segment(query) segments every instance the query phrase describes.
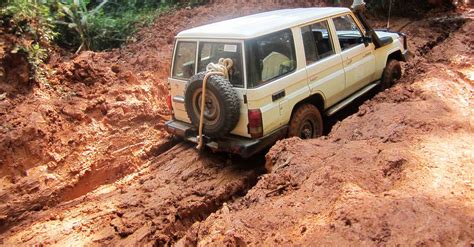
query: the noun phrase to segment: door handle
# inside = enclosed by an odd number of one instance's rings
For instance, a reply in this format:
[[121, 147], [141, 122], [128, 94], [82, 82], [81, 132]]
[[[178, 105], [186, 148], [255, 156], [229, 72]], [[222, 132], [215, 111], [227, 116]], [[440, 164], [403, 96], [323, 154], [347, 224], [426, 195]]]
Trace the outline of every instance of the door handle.
[[363, 58], [364, 58], [371, 55], [370, 51], [369, 53], [364, 54]]
[[282, 90], [277, 92], [273, 94], [272, 95], [272, 100], [273, 102], [276, 101], [281, 98], [285, 97], [286, 93], [285, 90]]
[[351, 64], [353, 62], [352, 58], [350, 58], [347, 60], [347, 64]]

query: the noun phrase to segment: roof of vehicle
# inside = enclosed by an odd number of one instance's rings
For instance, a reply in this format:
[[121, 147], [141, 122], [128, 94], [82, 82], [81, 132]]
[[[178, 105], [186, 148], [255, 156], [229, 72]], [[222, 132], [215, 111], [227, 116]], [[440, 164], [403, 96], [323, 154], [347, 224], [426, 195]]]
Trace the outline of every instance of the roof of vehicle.
[[256, 37], [276, 31], [281, 30], [299, 25], [330, 16], [345, 13], [351, 11], [347, 8], [324, 7], [320, 8], [307, 8], [285, 9], [261, 13], [228, 20], [197, 27], [180, 32], [176, 37], [179, 38], [196, 38], [241, 39], [247, 39]]

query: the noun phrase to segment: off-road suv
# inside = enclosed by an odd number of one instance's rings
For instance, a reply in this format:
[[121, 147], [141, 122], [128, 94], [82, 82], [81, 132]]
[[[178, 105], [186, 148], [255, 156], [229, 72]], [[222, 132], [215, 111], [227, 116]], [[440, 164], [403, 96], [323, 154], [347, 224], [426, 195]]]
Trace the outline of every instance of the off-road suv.
[[313, 138], [322, 135], [323, 127], [322, 114], [332, 115], [361, 95], [376, 87], [385, 89], [401, 76], [400, 61], [406, 61], [407, 49], [406, 36], [400, 33], [372, 30], [361, 14], [346, 8], [303, 8], [279, 10], [242, 17], [182, 31], [177, 35], [169, 83], [170, 95], [168, 103], [173, 112], [173, 119], [165, 124], [170, 133], [196, 143], [199, 126], [203, 80], [208, 63], [216, 63], [221, 58], [230, 58], [234, 62], [227, 78], [215, 75], [208, 78], [205, 100], [203, 139], [206, 145], [212, 149], [239, 154], [247, 158], [280, 139], [290, 136]]

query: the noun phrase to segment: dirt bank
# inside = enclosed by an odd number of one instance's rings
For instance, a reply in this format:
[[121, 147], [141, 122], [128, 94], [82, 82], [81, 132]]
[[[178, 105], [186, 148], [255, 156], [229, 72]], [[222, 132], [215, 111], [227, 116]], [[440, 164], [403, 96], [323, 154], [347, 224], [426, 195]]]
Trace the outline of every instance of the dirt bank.
[[204, 154], [200, 157], [196, 152], [194, 148], [186, 144], [179, 144], [164, 154], [151, 158], [141, 167], [140, 171], [132, 174], [110, 185], [103, 186], [91, 193], [53, 208], [36, 213], [6, 233], [2, 243], [8, 245], [20, 244], [25, 245], [32, 245], [38, 243], [61, 246], [68, 245], [86, 245], [95, 244], [106, 245], [111, 244], [124, 246], [150, 243], [161, 244], [174, 242], [184, 235], [185, 230], [195, 222], [205, 219], [210, 213], [220, 208], [223, 202], [231, 201], [234, 196], [242, 196], [254, 184], [260, 172], [256, 164], [250, 164], [246, 166], [236, 164], [222, 156]]
[[[328, 137], [306, 141], [295, 138], [279, 141], [267, 155], [267, 165], [273, 171], [263, 176], [245, 197], [221, 209], [202, 222], [196, 223], [179, 243], [203, 246], [214, 245], [296, 245], [311, 243], [322, 245], [340, 244], [347, 245], [359, 244], [372, 246], [405, 244], [412, 245], [471, 245], [474, 238], [474, 213], [473, 194], [474, 154], [472, 147], [474, 141], [472, 108], [473, 78], [473, 38], [470, 31], [474, 29], [474, 22], [470, 21], [459, 30], [427, 49], [423, 46], [419, 46], [417, 58], [407, 66], [407, 73], [397, 85], [362, 105], [357, 113], [336, 125]], [[419, 33], [424, 33], [421, 25], [409, 28]]]
[[[381, 94], [363, 106], [358, 114], [336, 125], [329, 137], [313, 141], [287, 140], [274, 147], [267, 158], [274, 166], [273, 172], [258, 179], [265, 160], [246, 162], [221, 155], [197, 154], [190, 145], [174, 143], [163, 130], [163, 123], [169, 117], [164, 98], [167, 94], [166, 78], [168, 74], [174, 34], [183, 29], [233, 17], [284, 7], [320, 5], [322, 1], [300, 3], [250, 3], [243, 7], [235, 3], [217, 3], [190, 9], [183, 9], [161, 16], [152, 27], [141, 30], [133, 41], [121, 49], [100, 53], [86, 52], [74, 57], [52, 58], [49, 65], [53, 71], [47, 84], [28, 85], [27, 90], [16, 90], [9, 81], [0, 81], [0, 114], [2, 121], [0, 137], [0, 244], [11, 245], [80, 245], [121, 245], [187, 243], [269, 243], [275, 240], [291, 243], [304, 243], [309, 240], [334, 241], [398, 242], [402, 234], [414, 229], [420, 232], [418, 241], [429, 239], [450, 243], [472, 237], [469, 224], [472, 195], [472, 153], [466, 149], [472, 141], [472, 134], [467, 127], [472, 118], [465, 115], [472, 92], [472, 46], [461, 37], [467, 37], [472, 24], [450, 35], [460, 24], [459, 18], [446, 18], [444, 13], [430, 16], [424, 21], [401, 19], [393, 20], [394, 29], [402, 29], [410, 35], [410, 47], [418, 55], [406, 68], [408, 74], [400, 85]], [[445, 224], [449, 227], [428, 232], [419, 225]], [[438, 239], [435, 234], [453, 233], [455, 237]], [[433, 195], [434, 180], [440, 193]]]
[[[267, 3], [263, 6], [256, 2], [239, 8], [237, 3], [229, 12], [228, 4], [212, 4], [190, 9], [181, 9], [164, 15], [156, 20], [154, 25], [139, 32], [133, 40], [123, 48], [107, 52], [84, 52], [76, 56], [60, 56], [51, 52], [48, 66], [50, 74], [45, 82], [30, 83], [26, 61], [4, 56], [14, 46], [15, 38], [5, 35], [0, 31], [2, 41], [0, 47], [3, 69], [0, 74], [0, 115], [2, 119], [0, 129], [0, 234], [38, 212], [85, 195], [102, 185], [110, 184], [148, 164], [150, 158], [167, 150], [175, 144], [163, 130], [164, 121], [170, 117], [164, 98], [167, 94], [167, 81], [174, 35], [183, 29], [233, 17], [283, 7], [316, 4], [321, 1], [304, 3], [280, 4]], [[16, 70], [10, 69], [13, 64]]]
[[26, 93], [5, 93], [5, 97], [0, 101], [2, 124], [0, 131], [0, 199], [0, 221], [3, 229], [11, 222], [16, 222], [23, 217], [25, 212], [39, 210], [46, 206], [54, 205], [59, 202], [76, 198], [96, 188], [101, 184], [110, 183], [131, 172], [144, 163], [146, 157], [167, 142], [167, 135], [162, 129], [163, 121], [169, 117], [164, 101], [167, 90], [162, 82], [150, 80], [138, 80], [132, 72], [119, 67], [114, 71], [106, 60], [113, 62], [115, 58], [109, 53], [83, 53], [71, 61], [55, 65], [56, 75], [48, 84], [39, 84]]

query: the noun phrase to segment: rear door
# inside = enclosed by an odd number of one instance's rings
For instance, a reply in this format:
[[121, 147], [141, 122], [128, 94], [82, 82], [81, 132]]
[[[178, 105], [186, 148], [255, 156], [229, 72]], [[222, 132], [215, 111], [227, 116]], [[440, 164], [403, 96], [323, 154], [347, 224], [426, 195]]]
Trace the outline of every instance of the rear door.
[[308, 84], [312, 95], [313, 94], [321, 94], [325, 99], [325, 107], [329, 107], [342, 99], [344, 95], [345, 85], [345, 78], [341, 55], [337, 53], [334, 45], [333, 38], [328, 20], [323, 20], [301, 27], [301, 30], [303, 39], [308, 78]]
[[240, 102], [240, 118], [238, 124], [231, 133], [243, 136], [248, 136], [247, 126], [247, 106], [244, 101], [245, 89], [242, 52], [243, 41], [230, 40], [205, 40], [201, 39], [196, 41], [177, 40], [173, 62], [172, 76], [169, 80], [170, 84], [170, 90], [175, 119], [185, 122], [190, 123], [185, 107], [185, 91], [190, 77], [197, 73], [205, 71], [206, 67], [209, 63], [218, 63], [219, 58], [227, 58], [232, 59], [233, 65], [229, 72], [229, 79], [238, 95]]
[[185, 108], [184, 101], [185, 89], [190, 77], [196, 73], [197, 41], [177, 41], [175, 46], [173, 63], [171, 77], [169, 78], [170, 94], [172, 98], [172, 105], [174, 113], [174, 118], [187, 123], [191, 122], [188, 117]]
[[347, 14], [332, 19], [333, 21], [338, 40], [338, 43], [340, 47], [346, 78], [346, 84], [345, 95], [346, 97], [370, 83], [375, 73], [375, 66], [374, 45], [371, 43], [367, 45], [364, 42], [362, 29], [358, 25], [354, 18], [351, 14]]

